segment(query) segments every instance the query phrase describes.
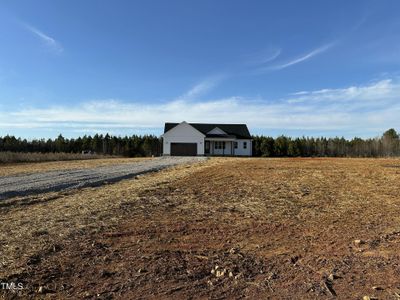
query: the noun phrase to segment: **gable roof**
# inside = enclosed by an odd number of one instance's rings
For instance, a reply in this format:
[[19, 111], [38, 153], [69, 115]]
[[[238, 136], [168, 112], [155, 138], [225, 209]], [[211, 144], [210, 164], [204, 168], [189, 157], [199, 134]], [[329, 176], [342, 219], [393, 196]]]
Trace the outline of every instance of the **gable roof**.
[[[232, 136], [232, 135], [237, 137], [238, 138], [246, 139], [250, 139], [252, 138], [250, 134], [246, 124], [220, 124], [200, 123], [187, 123], [199, 131], [207, 136], [210, 136], [207, 133], [214, 129], [216, 127], [217, 127], [222, 130], [228, 135]], [[181, 123], [165, 123], [164, 129], [164, 133], [165, 133], [170, 130], [176, 126]]]
[[207, 131], [207, 135], [214, 134], [221, 134], [219, 135], [224, 134], [228, 134], [221, 129], [217, 127], [214, 128], [208, 132]]

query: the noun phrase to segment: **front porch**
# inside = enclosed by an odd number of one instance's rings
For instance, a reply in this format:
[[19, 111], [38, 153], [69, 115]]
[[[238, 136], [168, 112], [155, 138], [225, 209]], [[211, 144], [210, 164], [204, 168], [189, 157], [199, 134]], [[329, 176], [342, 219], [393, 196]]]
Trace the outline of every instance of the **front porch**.
[[228, 137], [223, 137], [225, 138], [205, 138], [205, 145], [204, 154], [207, 156], [234, 156], [235, 154], [235, 150], [237, 146], [236, 138], [232, 137], [226, 138]]

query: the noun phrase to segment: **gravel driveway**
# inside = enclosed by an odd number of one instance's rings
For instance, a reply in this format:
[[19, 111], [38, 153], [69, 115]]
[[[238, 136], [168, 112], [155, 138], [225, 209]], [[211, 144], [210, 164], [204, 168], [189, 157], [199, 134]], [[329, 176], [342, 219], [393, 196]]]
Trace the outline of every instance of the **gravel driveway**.
[[144, 161], [115, 165], [84, 169], [78, 169], [54, 171], [50, 171], [41, 173], [12, 176], [6, 176], [0, 177], [0, 201], [11, 197], [55, 191], [74, 189], [78, 188], [99, 186], [105, 183], [110, 183], [119, 181], [123, 179], [131, 178], [138, 175], [163, 169], [169, 167], [181, 164], [188, 164], [197, 162], [207, 159], [204, 157], [162, 157]]

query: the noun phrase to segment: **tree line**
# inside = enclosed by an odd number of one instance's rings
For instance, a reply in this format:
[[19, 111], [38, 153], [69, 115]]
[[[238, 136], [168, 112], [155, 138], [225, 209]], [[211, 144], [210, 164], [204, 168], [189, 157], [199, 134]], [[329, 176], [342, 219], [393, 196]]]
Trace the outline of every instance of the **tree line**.
[[67, 139], [60, 134], [56, 139], [36, 139], [30, 140], [18, 138], [8, 135], [0, 138], [0, 151], [21, 152], [26, 153], [30, 152], [47, 153], [80, 153], [85, 152], [96, 154], [122, 156], [129, 157], [156, 156], [161, 154], [161, 146], [159, 138], [153, 135], [145, 135], [141, 136], [137, 135], [127, 136], [122, 137], [109, 135], [95, 134], [94, 136], [86, 135], [82, 137]]
[[[326, 156], [333, 157], [375, 157], [400, 156], [400, 141], [398, 133], [393, 129], [388, 129], [381, 137], [365, 139], [358, 138], [356, 137], [350, 140], [338, 137], [330, 138], [321, 137], [317, 138], [309, 137], [293, 138], [285, 136], [280, 136], [276, 138], [265, 136], [253, 136], [253, 156], [268, 157], [322, 157]], [[27, 153], [31, 152], [46, 153], [76, 153], [87, 152], [106, 155], [110, 155], [130, 157], [151, 156], [157, 156], [162, 154], [162, 143], [161, 139], [154, 135], [140, 135], [124, 136], [125, 137], [97, 134], [93, 136], [87, 135], [82, 137], [67, 139], [60, 134], [56, 139], [36, 139], [30, 140], [18, 138], [8, 135], [0, 138], [0, 151], [20, 152]]]
[[356, 138], [349, 140], [342, 137], [328, 138], [321, 137], [317, 138], [310, 137], [292, 138], [284, 136], [280, 136], [276, 138], [260, 136], [253, 136], [253, 155], [265, 157], [311, 157], [377, 157], [400, 156], [400, 143], [399, 136], [394, 129], [389, 129], [380, 137], [366, 139]]

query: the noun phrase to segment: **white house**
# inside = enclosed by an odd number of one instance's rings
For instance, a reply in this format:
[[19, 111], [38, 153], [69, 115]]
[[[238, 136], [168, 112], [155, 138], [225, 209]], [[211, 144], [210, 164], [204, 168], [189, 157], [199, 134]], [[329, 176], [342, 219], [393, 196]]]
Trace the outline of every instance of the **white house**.
[[216, 124], [194, 123], [188, 123], [184, 121], [180, 123], [165, 123], [163, 138], [163, 155], [184, 156], [206, 155], [227, 156], [252, 156], [252, 139], [246, 124]]

